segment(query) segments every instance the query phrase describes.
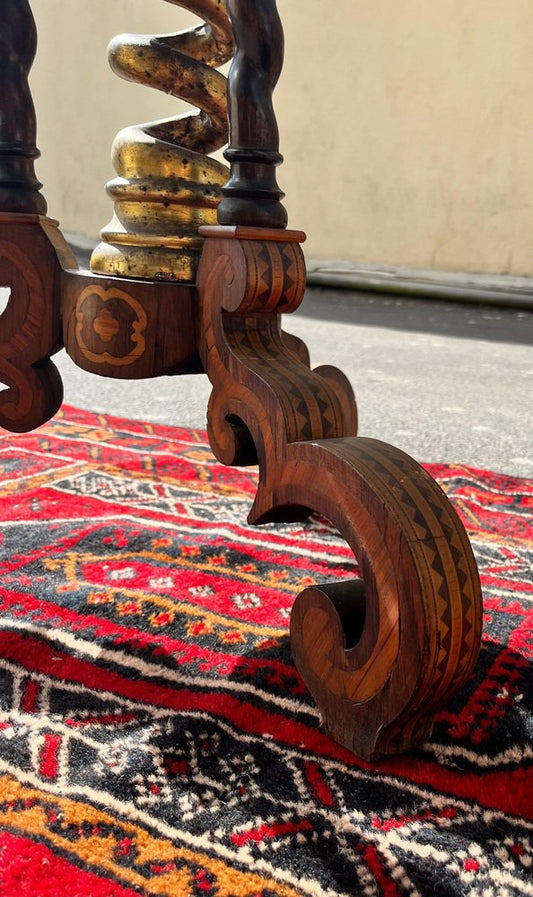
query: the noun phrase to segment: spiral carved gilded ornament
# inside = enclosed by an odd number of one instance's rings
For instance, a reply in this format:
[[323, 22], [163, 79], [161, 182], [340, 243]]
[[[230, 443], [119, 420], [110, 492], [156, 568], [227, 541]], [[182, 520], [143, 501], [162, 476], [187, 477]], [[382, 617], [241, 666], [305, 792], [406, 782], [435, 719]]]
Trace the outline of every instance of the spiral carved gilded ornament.
[[96, 248], [91, 259], [91, 270], [99, 274], [194, 283], [202, 242], [198, 234], [198, 226], [216, 223], [218, 205], [222, 196], [221, 189], [229, 177], [229, 168], [209, 155], [222, 147], [227, 140], [226, 78], [216, 69], [232, 58], [233, 36], [227, 17], [225, 0], [166, 0], [199, 15], [205, 23], [185, 32], [165, 35], [120, 35], [112, 41], [109, 52], [112, 69], [124, 79], [152, 87], [191, 103], [198, 108], [182, 116], [126, 128], [117, 135], [113, 147], [113, 163], [118, 176], [107, 184], [107, 192], [115, 203], [112, 221], [101, 231], [102, 241]]

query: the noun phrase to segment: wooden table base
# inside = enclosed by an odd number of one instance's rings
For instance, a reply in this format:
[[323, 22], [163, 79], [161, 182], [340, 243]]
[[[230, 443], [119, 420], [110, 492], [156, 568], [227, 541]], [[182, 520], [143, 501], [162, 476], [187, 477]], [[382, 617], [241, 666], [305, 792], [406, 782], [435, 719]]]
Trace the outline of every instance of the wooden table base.
[[330, 520], [348, 542], [358, 563], [361, 579], [307, 588], [297, 597], [291, 617], [291, 644], [296, 665], [319, 706], [325, 726], [333, 738], [366, 759], [406, 750], [430, 737], [434, 711], [469, 679], [478, 654], [481, 628], [481, 597], [476, 565], [465, 530], [442, 490], [414, 460], [389, 444], [355, 436], [357, 418], [353, 392], [342, 374], [331, 367], [311, 369], [285, 340], [280, 327], [280, 312], [294, 312], [301, 300], [305, 282], [303, 257], [291, 234], [272, 230], [250, 232], [245, 228], [203, 228], [206, 240], [198, 277], [200, 354], [213, 386], [208, 413], [209, 437], [218, 460], [231, 464], [259, 463], [259, 489], [249, 517], [251, 523], [298, 520], [315, 510]]
[[[283, 37], [274, 0], [227, 0], [236, 46], [236, 57], [229, 76], [230, 146], [231, 177], [222, 192], [218, 223], [176, 237], [170, 225], [155, 256], [154, 226], [166, 217], [166, 206], [189, 194], [172, 173], [173, 194], [154, 169], [149, 212], [136, 176], [126, 184], [114, 182], [115, 211], [133, 216], [132, 249], [122, 254], [124, 265], [115, 271], [116, 252], [107, 245], [97, 253], [96, 272], [80, 271], [55, 222], [45, 217], [46, 205], [34, 174], [35, 120], [27, 78], [35, 49], [35, 28], [27, 0], [4, 0], [0, 38], [0, 285], [11, 288], [7, 306], [0, 318], [0, 379], [8, 388], [0, 393], [0, 425], [15, 432], [33, 429], [54, 414], [62, 402], [62, 383], [51, 358], [63, 344], [76, 364], [101, 376], [131, 378], [206, 371], [213, 387], [208, 409], [208, 433], [215, 456], [228, 465], [259, 465], [259, 488], [248, 520], [254, 524], [301, 519], [315, 511], [332, 521], [353, 550], [361, 578], [307, 588], [297, 597], [290, 622], [293, 659], [319, 706], [327, 731], [347, 748], [368, 759], [407, 749], [429, 738], [434, 713], [471, 675], [480, 646], [482, 605], [477, 569], [465, 530], [443, 492], [415, 461], [391, 445], [357, 436], [357, 408], [351, 387], [342, 373], [329, 365], [312, 370], [305, 343], [281, 330], [281, 315], [297, 310], [305, 290], [305, 264], [300, 245], [305, 235], [288, 229], [274, 170], [281, 160], [271, 95], [281, 69]], [[226, 58], [232, 35], [220, 0], [175, 0], [200, 11], [211, 24], [189, 39], [179, 35], [180, 52], [188, 46], [197, 64], [208, 46], [215, 64]], [[195, 85], [206, 106], [198, 126], [216, 142], [220, 139], [221, 97], [211, 102], [220, 80], [205, 73], [206, 95]], [[195, 193], [210, 222], [213, 209], [209, 176]], [[196, 152], [185, 146], [178, 168]], [[176, 48], [171, 40], [164, 45], [170, 60]], [[173, 126], [156, 136], [164, 141]], [[142, 142], [139, 159], [148, 159]], [[186, 268], [184, 283], [175, 279]], [[134, 64], [135, 42], [128, 63]]]

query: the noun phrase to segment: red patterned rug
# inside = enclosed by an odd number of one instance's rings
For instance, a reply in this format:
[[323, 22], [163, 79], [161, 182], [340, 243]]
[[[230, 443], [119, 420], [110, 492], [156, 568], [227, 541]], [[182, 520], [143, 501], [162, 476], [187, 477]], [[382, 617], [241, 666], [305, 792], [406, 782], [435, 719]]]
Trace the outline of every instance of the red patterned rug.
[[213, 460], [202, 433], [133, 423], [68, 409], [34, 434], [0, 437], [0, 894], [4, 897], [126, 897], [149, 895], [209, 897], [295, 897], [304, 895], [414, 897], [533, 895], [533, 483], [454, 465], [428, 466], [461, 514], [473, 541], [484, 589], [485, 625], [481, 657], [469, 687], [440, 713], [432, 742], [413, 753], [378, 764], [363, 763], [328, 739], [291, 661], [287, 629], [292, 600], [305, 584], [348, 576], [354, 566], [348, 548], [322, 520], [252, 530], [244, 522], [254, 490], [254, 472], [224, 468]]

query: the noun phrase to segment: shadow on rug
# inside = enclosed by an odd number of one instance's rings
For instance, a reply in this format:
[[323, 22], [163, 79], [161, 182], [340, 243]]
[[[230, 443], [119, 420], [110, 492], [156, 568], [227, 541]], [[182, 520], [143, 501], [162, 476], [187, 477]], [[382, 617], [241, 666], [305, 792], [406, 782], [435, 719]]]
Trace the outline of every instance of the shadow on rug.
[[316, 711], [291, 662], [287, 624], [294, 596], [307, 584], [353, 574], [353, 559], [345, 543], [321, 520], [252, 530], [244, 524], [254, 490], [254, 471], [226, 469], [214, 461], [202, 433], [140, 424], [67, 409], [34, 434], [0, 437], [0, 892], [3, 897], [125, 897], [139, 894], [202, 897], [292, 897], [298, 895], [403, 895], [533, 895], [533, 483], [453, 465], [428, 465], [458, 510], [472, 539], [483, 583], [485, 616], [483, 649], [472, 682], [439, 716], [432, 741], [412, 754], [368, 765], [325, 737]]

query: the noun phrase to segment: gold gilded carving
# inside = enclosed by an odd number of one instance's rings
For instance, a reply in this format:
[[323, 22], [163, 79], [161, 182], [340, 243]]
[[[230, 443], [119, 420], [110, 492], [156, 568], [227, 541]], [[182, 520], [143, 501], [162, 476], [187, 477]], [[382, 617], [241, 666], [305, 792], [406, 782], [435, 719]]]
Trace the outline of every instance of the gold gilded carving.
[[139, 302], [125, 291], [115, 288], [108, 289], [95, 285], [90, 285], [83, 290], [76, 303], [76, 341], [84, 357], [95, 363], [121, 366], [133, 364], [143, 355], [146, 349], [146, 343], [143, 334], [146, 329], [148, 321], [145, 311]]
[[102, 240], [93, 253], [91, 265], [92, 272], [114, 276], [194, 283], [202, 242], [198, 234], [199, 224], [216, 224], [218, 207], [229, 172], [225, 165], [209, 155], [223, 147], [227, 139], [226, 77], [217, 70], [233, 55], [233, 35], [227, 17], [225, 0], [170, 0], [174, 5], [183, 6], [203, 19], [206, 23], [180, 33], [164, 35], [120, 35], [110, 46], [110, 65], [119, 76], [135, 83], [144, 84], [191, 103], [196, 110], [177, 117], [126, 128], [116, 136], [112, 154], [117, 177], [108, 183], [106, 190], [115, 203], [112, 221], [101, 231]]

